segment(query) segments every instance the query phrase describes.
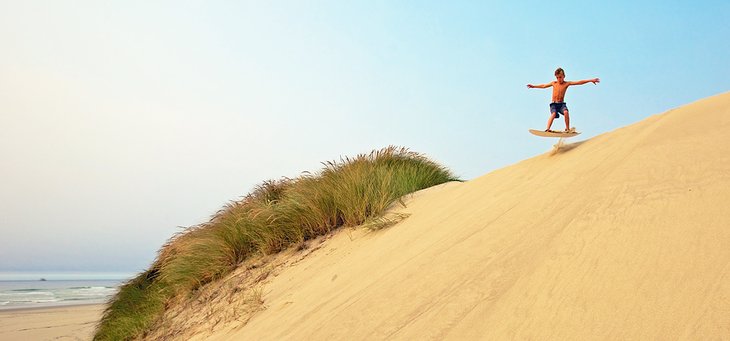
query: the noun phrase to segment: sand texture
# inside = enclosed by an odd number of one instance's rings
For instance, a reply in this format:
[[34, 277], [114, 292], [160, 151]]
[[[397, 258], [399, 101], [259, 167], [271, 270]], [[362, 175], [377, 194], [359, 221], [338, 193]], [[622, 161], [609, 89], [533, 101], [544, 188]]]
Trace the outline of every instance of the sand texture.
[[177, 336], [203, 340], [704, 340], [730, 339], [730, 92], [681, 107], [591, 139], [563, 145], [558, 151], [543, 154], [464, 183], [449, 183], [422, 191], [406, 199], [406, 207], [394, 210], [409, 215], [404, 221], [381, 231], [343, 229], [319, 244], [308, 256], [297, 259], [259, 283], [261, 306], [241, 323], [225, 323], [202, 330], [181, 331]]
[[0, 340], [4, 341], [37, 340], [91, 340], [96, 325], [102, 315], [103, 305], [84, 305], [80, 306], [23, 309], [17, 310], [0, 310]]

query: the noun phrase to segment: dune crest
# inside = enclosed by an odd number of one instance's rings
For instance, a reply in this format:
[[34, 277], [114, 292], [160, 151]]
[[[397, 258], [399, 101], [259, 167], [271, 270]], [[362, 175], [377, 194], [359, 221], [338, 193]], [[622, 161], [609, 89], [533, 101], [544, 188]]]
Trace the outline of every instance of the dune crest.
[[425, 190], [406, 200], [408, 218], [390, 228], [375, 232], [343, 230], [324, 242], [320, 248], [268, 280], [261, 294], [265, 309], [254, 314], [246, 325], [198, 335], [201, 339], [225, 340], [424, 339], [519, 339], [554, 340], [617, 339], [730, 339], [730, 101], [729, 92], [656, 115], [635, 124], [580, 142], [566, 145], [556, 154], [546, 153], [464, 183], [450, 183]]

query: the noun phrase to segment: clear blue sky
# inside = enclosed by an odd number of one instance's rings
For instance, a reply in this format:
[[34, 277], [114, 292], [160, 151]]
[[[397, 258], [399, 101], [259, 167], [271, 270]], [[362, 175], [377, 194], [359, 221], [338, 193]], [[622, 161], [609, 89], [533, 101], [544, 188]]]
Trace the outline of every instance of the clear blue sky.
[[527, 89], [525, 84], [551, 82], [556, 66], [565, 68], [568, 81], [597, 77], [603, 82], [570, 88], [566, 97], [573, 122], [587, 139], [698, 99], [728, 91], [730, 75], [730, 1], [497, 2], [469, 1], [367, 1], [0, 1], [0, 271], [140, 271], [149, 265], [162, 243], [181, 227], [204, 222], [226, 202], [239, 198], [261, 181], [320, 169], [320, 162], [394, 145], [405, 146], [443, 163], [466, 180], [547, 151], [553, 141], [528, 135], [527, 128], [542, 128], [547, 120], [550, 89]]

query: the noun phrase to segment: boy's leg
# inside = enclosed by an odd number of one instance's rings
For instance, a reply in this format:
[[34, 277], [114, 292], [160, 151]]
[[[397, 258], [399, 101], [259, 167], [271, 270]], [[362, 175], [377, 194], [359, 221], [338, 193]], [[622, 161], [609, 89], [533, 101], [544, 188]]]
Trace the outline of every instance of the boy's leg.
[[563, 111], [563, 116], [564, 114], [565, 120], [566, 132], [570, 130], [570, 123], [569, 112], [567, 109]]
[[549, 119], [547, 123], [547, 127], [545, 131], [549, 131], [553, 123], [553, 121], [555, 118], [555, 113], [553, 112], [550, 113]]
[[558, 118], [557, 112], [559, 112], [560, 111], [557, 105], [557, 103], [550, 103], [549, 108], [550, 106], [550, 115], [547, 123], [547, 127], [545, 131], [550, 131], [553, 121], [557, 116]]

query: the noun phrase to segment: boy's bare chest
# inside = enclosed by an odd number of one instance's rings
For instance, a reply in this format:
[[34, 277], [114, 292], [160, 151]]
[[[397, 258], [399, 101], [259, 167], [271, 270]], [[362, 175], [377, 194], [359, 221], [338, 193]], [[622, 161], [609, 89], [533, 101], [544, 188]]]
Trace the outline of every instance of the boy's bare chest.
[[566, 82], [562, 84], [560, 84], [556, 82], [556, 83], [553, 84], [553, 89], [555, 94], [564, 94], [566, 91], [568, 87], [568, 83]]
[[561, 84], [557, 82], [556, 82], [553, 84], [553, 88], [556, 90], [561, 91], [565, 91], [568, 87], [568, 82], [563, 82], [565, 83]]

